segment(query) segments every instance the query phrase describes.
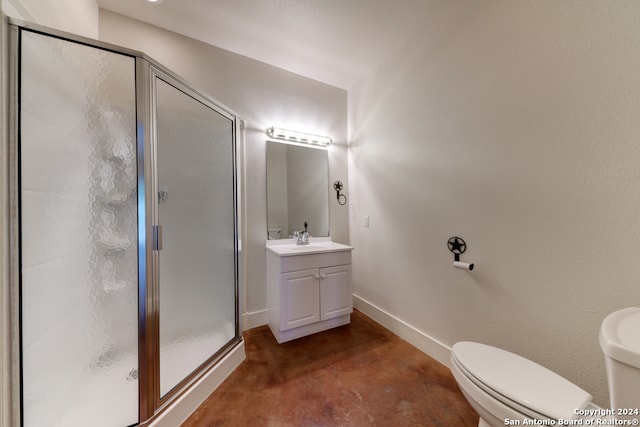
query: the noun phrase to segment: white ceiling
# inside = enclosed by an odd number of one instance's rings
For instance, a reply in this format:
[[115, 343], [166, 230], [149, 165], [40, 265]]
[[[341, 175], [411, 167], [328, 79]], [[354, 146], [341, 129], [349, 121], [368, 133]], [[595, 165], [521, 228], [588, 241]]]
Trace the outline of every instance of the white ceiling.
[[427, 23], [429, 0], [165, 0], [162, 4], [154, 5], [144, 0], [96, 0], [101, 8], [140, 20], [222, 48], [338, 87], [347, 89], [365, 75], [396, 49], [419, 33]]

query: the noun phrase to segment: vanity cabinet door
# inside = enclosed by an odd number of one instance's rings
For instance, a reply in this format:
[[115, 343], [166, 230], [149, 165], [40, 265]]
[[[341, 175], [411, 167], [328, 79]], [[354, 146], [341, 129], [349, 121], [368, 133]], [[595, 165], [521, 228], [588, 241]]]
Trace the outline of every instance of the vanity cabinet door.
[[281, 315], [280, 330], [284, 331], [320, 321], [320, 308], [319, 273], [319, 269], [312, 269], [281, 274], [280, 286], [281, 306]]
[[343, 266], [329, 267], [320, 269], [320, 298], [321, 320], [325, 320], [351, 313], [352, 309], [351, 272], [351, 265], [341, 265]]

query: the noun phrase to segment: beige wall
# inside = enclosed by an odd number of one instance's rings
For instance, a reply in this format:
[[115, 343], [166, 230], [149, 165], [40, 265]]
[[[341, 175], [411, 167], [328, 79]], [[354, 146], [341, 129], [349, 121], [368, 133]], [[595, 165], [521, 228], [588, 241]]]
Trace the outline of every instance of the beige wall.
[[[272, 125], [330, 136], [337, 142], [330, 148], [330, 183], [338, 179], [347, 182], [347, 91], [293, 74], [265, 64], [101, 9], [100, 18], [100, 39], [112, 43], [144, 52], [235, 111], [246, 123], [244, 134], [243, 214], [244, 296], [245, 328], [255, 322], [261, 323], [266, 310], [265, 265], [265, 241], [267, 237], [265, 165], [266, 157], [266, 128]], [[348, 208], [331, 204], [331, 234], [336, 241], [348, 244]]]
[[[550, 367], [591, 392], [599, 404], [609, 405], [603, 357], [598, 342], [599, 324], [608, 313], [625, 306], [640, 305], [640, 134], [639, 130], [640, 104], [640, 2], [493, 0], [495, 1], [441, 2], [425, 32], [398, 51], [349, 93], [350, 173], [352, 209], [351, 244], [355, 246], [353, 272], [355, 294], [447, 346], [461, 340], [475, 340], [503, 347]], [[477, 263], [472, 273], [453, 268], [446, 243], [449, 236], [463, 236], [469, 247], [462, 260]], [[365, 215], [370, 215], [370, 228], [362, 227]]]
[[4, 13], [10, 16], [56, 29], [96, 39], [98, 38], [98, 15], [99, 9], [95, 0], [2, 0], [2, 6]]

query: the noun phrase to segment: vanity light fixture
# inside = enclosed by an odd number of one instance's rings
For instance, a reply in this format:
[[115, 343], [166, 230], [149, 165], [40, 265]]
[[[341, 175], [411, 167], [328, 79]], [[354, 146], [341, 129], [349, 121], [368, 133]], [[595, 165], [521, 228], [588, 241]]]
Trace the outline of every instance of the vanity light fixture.
[[148, 0], [146, 1], [152, 4], [160, 4], [164, 2], [164, 0]]
[[329, 137], [288, 130], [273, 127], [269, 127], [266, 132], [270, 138], [276, 139], [292, 143], [305, 144], [322, 147], [326, 147], [332, 143], [332, 139]]

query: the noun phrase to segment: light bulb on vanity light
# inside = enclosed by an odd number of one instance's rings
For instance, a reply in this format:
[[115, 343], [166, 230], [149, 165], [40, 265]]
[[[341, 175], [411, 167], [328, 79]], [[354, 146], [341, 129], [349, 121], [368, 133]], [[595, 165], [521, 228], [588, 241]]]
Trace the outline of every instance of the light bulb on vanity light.
[[326, 147], [332, 143], [332, 139], [330, 137], [311, 134], [303, 132], [289, 130], [278, 128], [272, 126], [267, 129], [266, 133], [271, 138], [291, 143], [303, 144], [315, 146]]

